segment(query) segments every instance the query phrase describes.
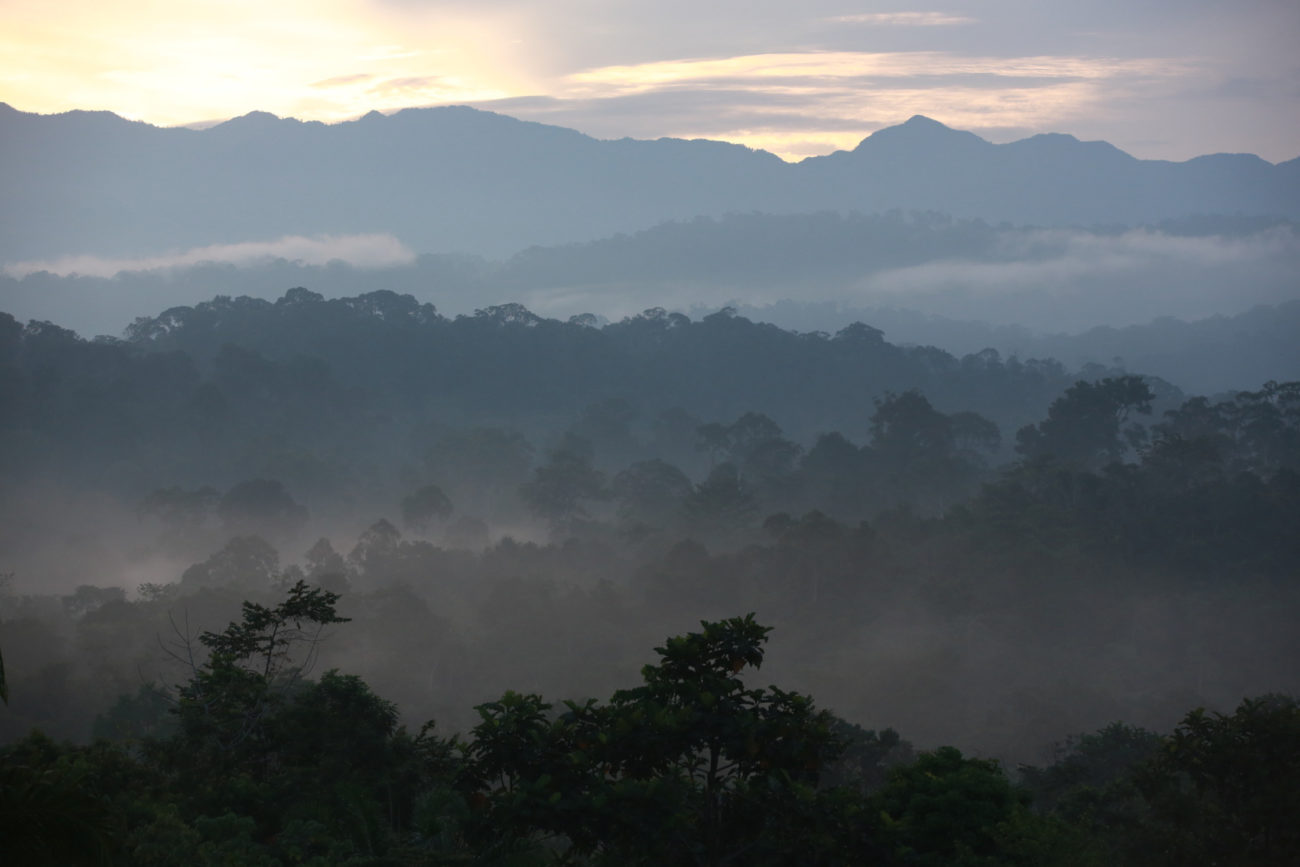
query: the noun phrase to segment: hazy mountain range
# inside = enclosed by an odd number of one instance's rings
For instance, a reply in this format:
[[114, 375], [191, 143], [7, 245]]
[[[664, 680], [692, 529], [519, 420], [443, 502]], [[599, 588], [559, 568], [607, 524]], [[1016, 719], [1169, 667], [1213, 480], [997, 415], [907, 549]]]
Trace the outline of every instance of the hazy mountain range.
[[0, 308], [22, 319], [50, 320], [85, 334], [118, 334], [134, 318], [224, 295], [273, 299], [297, 285], [337, 298], [382, 288], [411, 295], [451, 316], [511, 301], [552, 318], [590, 312], [614, 321], [657, 306], [698, 316], [726, 305], [782, 327], [833, 332], [860, 318], [902, 343], [933, 344], [960, 355], [987, 347], [1024, 356], [1054, 356], [1071, 366], [1116, 361], [1204, 392], [1300, 375], [1291, 327], [1300, 297], [1300, 158], [1274, 165], [1250, 155], [1214, 155], [1179, 163], [1138, 160], [1107, 144], [1047, 134], [1000, 146], [919, 116], [869, 136], [854, 150], [789, 164], [768, 153], [715, 141], [601, 141], [570, 130], [466, 108], [413, 109], [326, 126], [256, 112], [203, 130], [155, 127], [99, 111], [34, 116], [0, 103]]
[[1253, 387], [1266, 380], [1300, 378], [1300, 285], [1300, 235], [1293, 221], [1245, 217], [1187, 220], [1130, 230], [1013, 228], [928, 214], [822, 215], [743, 215], [665, 223], [644, 231], [580, 244], [531, 248], [502, 260], [451, 254], [423, 254], [404, 264], [381, 268], [277, 260], [130, 271], [107, 277], [33, 273], [22, 278], [0, 275], [0, 308], [22, 319], [50, 320], [86, 335], [117, 334], [136, 317], [206, 301], [218, 295], [278, 299], [289, 287], [304, 286], [333, 299], [380, 288], [413, 296], [450, 316], [513, 300], [552, 318], [591, 312], [613, 321], [655, 306], [676, 310], [697, 318], [729, 304], [749, 318], [796, 330], [835, 332], [854, 321], [868, 322], [895, 343], [935, 345], [959, 356], [991, 347], [1008, 356], [1057, 358], [1074, 369], [1093, 362], [1158, 375], [1194, 392]]
[[584, 241], [702, 215], [759, 212], [931, 210], [990, 221], [1047, 226], [1145, 223], [1197, 214], [1234, 214], [1300, 217], [1300, 158], [1276, 165], [1250, 155], [1212, 155], [1178, 163], [1137, 159], [1109, 145], [1052, 133], [999, 146], [920, 116], [868, 136], [856, 149], [790, 164], [766, 152], [714, 141], [595, 139], [574, 131], [462, 107], [412, 109], [328, 126], [254, 112], [207, 129], [159, 128], [98, 111], [35, 116], [0, 103], [0, 261], [7, 264], [72, 255], [135, 256], [197, 246], [265, 240], [291, 234], [390, 234], [418, 253], [451, 252], [506, 255], [528, 247]]

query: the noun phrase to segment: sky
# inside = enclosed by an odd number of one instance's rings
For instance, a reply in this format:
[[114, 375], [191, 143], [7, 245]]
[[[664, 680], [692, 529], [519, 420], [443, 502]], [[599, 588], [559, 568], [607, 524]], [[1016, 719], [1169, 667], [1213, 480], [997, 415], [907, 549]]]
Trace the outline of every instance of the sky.
[[332, 122], [405, 107], [464, 104], [579, 130], [600, 138], [714, 138], [764, 148], [791, 160], [851, 147], [873, 131], [920, 113], [1000, 143], [1047, 131], [1106, 140], [1139, 157], [1181, 160], [1212, 152], [1251, 152], [1275, 162], [1300, 156], [1300, 4], [1292, 0], [1068, 0], [957, 0], [947, 3], [733, 0], [532, 0], [0, 0], [0, 100], [24, 111], [106, 110], [161, 126], [214, 122], [254, 111]]

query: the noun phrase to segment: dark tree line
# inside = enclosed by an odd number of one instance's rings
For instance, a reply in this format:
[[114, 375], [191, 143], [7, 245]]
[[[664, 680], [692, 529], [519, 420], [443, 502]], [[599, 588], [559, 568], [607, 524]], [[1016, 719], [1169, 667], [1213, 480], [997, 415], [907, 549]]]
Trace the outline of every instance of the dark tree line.
[[[197, 455], [221, 468], [222, 478], [203, 481], [227, 485], [242, 478], [281, 475], [264, 471], [278, 464], [326, 494], [362, 484], [369, 464], [428, 427], [502, 427], [542, 440], [590, 408], [619, 401], [646, 426], [670, 411], [684, 411], [704, 421], [735, 418], [754, 411], [782, 421], [798, 440], [824, 430], [865, 430], [873, 411], [872, 398], [917, 389], [943, 410], [974, 410], [1010, 430], [1032, 420], [1071, 379], [1053, 362], [1002, 360], [995, 352], [959, 359], [933, 348], [894, 346], [870, 326], [856, 324], [836, 334], [795, 334], [722, 312], [696, 321], [657, 310], [598, 328], [580, 317], [566, 323], [537, 317], [518, 305], [501, 305], [449, 320], [411, 298], [384, 291], [329, 301], [304, 289], [293, 289], [277, 302], [223, 297], [135, 322], [123, 340], [84, 341], [50, 323], [0, 321], [0, 413], [7, 477], [55, 471], [86, 479], [96, 467], [119, 464], [120, 484], [139, 476], [154, 488], [191, 467]], [[611, 420], [592, 417], [587, 432], [599, 435]]]
[[0, 817], [6, 861], [19, 864], [454, 864], [837, 865], [846, 863], [916, 865], [1280, 864], [1300, 856], [1293, 775], [1300, 770], [1300, 706], [1279, 695], [1244, 701], [1233, 715], [1192, 711], [1168, 738], [1118, 724], [1067, 743], [1048, 768], [1022, 768], [1018, 784], [994, 761], [965, 757], [953, 746], [916, 754], [892, 731], [865, 731], [818, 709], [808, 695], [748, 684], [745, 673], [763, 666], [768, 629], [749, 616], [707, 623], [656, 648], [657, 662], [643, 667], [641, 685], [615, 691], [607, 701], [568, 701], [559, 709], [536, 694], [507, 693], [478, 707], [479, 722], [463, 737], [441, 737], [429, 722], [414, 733], [397, 724], [397, 710], [356, 677], [329, 670], [316, 681], [302, 676], [323, 627], [347, 622], [335, 612], [339, 596], [298, 581], [274, 607], [245, 601], [240, 617], [220, 632], [203, 632], [186, 680], [151, 711], [167, 725], [146, 736], [79, 746], [57, 743], [37, 732], [0, 750]]
[[[1222, 715], [1185, 709], [1294, 686], [1300, 541], [1300, 384], [1267, 382], [1259, 391], [1185, 399], [1158, 381], [1108, 370], [1073, 379], [1056, 365], [893, 347], [865, 324], [831, 336], [789, 334], [723, 313], [695, 322], [656, 310], [612, 326], [546, 321], [513, 304], [452, 321], [391, 293], [330, 302], [297, 289], [275, 304], [225, 299], [138, 323], [127, 341], [86, 342], [47, 324], [0, 323], [0, 455], [22, 519], [22, 484], [56, 471], [66, 485], [116, 489], [135, 510], [146, 552], [175, 558], [174, 574], [127, 591], [91, 575], [69, 592], [18, 592], [10, 575], [0, 585], [8, 706], [0, 709], [6, 847], [28, 862], [180, 863], [1065, 864], [1285, 863], [1295, 858], [1294, 797], [1265, 772], [1295, 765], [1296, 703], [1266, 694]], [[1067, 730], [1089, 704], [1184, 720], [1169, 737], [1119, 725], [1067, 742], [1054, 762], [1018, 775], [950, 748], [918, 752], [891, 730], [865, 730], [845, 720], [897, 725], [929, 743], [957, 742], [1018, 756]], [[819, 711], [807, 695], [753, 684], [770, 630], [776, 623], [780, 671], [843, 713]], [[704, 629], [667, 641], [631, 687], [644, 648], [687, 618]]]

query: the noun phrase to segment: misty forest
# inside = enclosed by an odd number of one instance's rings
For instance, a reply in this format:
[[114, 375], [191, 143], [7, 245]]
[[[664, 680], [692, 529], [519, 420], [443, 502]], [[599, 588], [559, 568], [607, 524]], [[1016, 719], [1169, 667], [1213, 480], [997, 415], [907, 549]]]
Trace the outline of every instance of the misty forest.
[[[111, 207], [133, 183], [154, 192], [136, 202], [173, 246], [200, 240], [205, 202], [226, 241], [246, 218], [260, 237], [293, 229], [296, 207], [316, 219], [298, 231], [391, 231], [424, 251], [398, 264], [197, 261], [104, 276], [42, 267], [0, 276], [0, 382], [0, 857], [13, 864], [212, 865], [1300, 865], [1300, 319], [1297, 166], [1221, 156], [1160, 165], [1059, 135], [996, 146], [921, 118], [872, 136], [856, 151], [797, 163], [717, 142], [608, 142], [467, 109], [373, 117], [329, 127], [251, 115], [205, 131], [161, 130], [99, 114], [36, 118], [2, 106], [3, 147], [47, 155], [36, 173], [4, 175], [5, 255], [57, 256], [59, 230], [105, 251], [126, 219]], [[1060, 278], [1062, 260], [1099, 248], [1130, 270]], [[400, 189], [424, 140], [436, 160], [425, 188]], [[992, 295], [958, 289], [964, 271], [1017, 286]], [[121, 184], [73, 195], [69, 165]], [[397, 172], [383, 180], [374, 142], [389, 142]], [[454, 182], [456, 161], [477, 166], [478, 185]], [[337, 168], [360, 157], [368, 174], [341, 180]], [[357, 224], [328, 224], [334, 196]], [[910, 295], [894, 281], [941, 277]], [[926, 179], [907, 159], [945, 167]]]

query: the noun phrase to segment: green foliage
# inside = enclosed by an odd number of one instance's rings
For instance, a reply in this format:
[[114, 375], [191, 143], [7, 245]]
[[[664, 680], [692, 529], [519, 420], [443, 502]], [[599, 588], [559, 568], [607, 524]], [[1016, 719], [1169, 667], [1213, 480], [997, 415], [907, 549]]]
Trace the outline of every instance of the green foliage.
[[1025, 765], [1020, 768], [1021, 781], [1033, 796], [1035, 807], [1044, 811], [1061, 811], [1069, 815], [1077, 815], [1093, 801], [1095, 793], [1124, 779], [1136, 768], [1151, 758], [1161, 746], [1162, 740], [1159, 735], [1143, 729], [1116, 722], [1095, 733], [1071, 738], [1057, 748], [1057, 760], [1045, 769]]
[[264, 762], [269, 738], [268, 721], [281, 706], [303, 668], [291, 665], [292, 651], [305, 647], [306, 657], [301, 664], [310, 664], [322, 627], [347, 621], [334, 612], [338, 596], [300, 581], [288, 590], [286, 599], [274, 607], [244, 601], [241, 621], [231, 623], [222, 633], [202, 632], [198, 641], [209, 650], [209, 658], [195, 669], [192, 679], [179, 688], [177, 707], [185, 749], [179, 755], [195, 772], [209, 764], [256, 768]]
[[[94, 791], [131, 791], [132, 805], [109, 803], [119, 853], [154, 839], [175, 841], [124, 863], [392, 860], [402, 862], [828, 863], [989, 858], [1012, 863], [1067, 863], [1061, 844], [1108, 864], [1272, 857], [1257, 851], [1279, 820], [1238, 792], [1268, 789], [1247, 772], [1257, 748], [1285, 769], [1285, 737], [1207, 716], [1186, 723], [1184, 756], [1145, 763], [1156, 736], [1119, 726], [1076, 740], [1053, 767], [1024, 775], [1039, 811], [1009, 803], [993, 769], [963, 761], [890, 783], [914, 758], [902, 738], [825, 718], [805, 695], [751, 687], [767, 631], [744, 617], [667, 641], [641, 683], [602, 702], [547, 703], [538, 694], [576, 688], [598, 693], [660, 619], [680, 612], [779, 611], [794, 641], [793, 669], [831, 674], [830, 659], [880, 649], [861, 667], [862, 688], [937, 709], [960, 694], [974, 719], [1004, 713], [1018, 724], [980, 730], [986, 749], [1055, 734], [1046, 728], [1082, 701], [1077, 676], [1122, 670], [1132, 693], [1192, 689], [1192, 670], [1210, 697], [1259, 659], [1284, 659], [1300, 549], [1294, 530], [1300, 513], [1300, 384], [1274, 383], [1224, 399], [1188, 401], [1165, 417], [1148, 448], [1129, 422], [1144, 411], [1151, 385], [1133, 376], [1069, 385], [1059, 365], [896, 348], [865, 324], [835, 335], [790, 335], [723, 313], [699, 322], [656, 310], [604, 328], [549, 322], [510, 305], [453, 321], [389, 292], [331, 302], [301, 289], [277, 305], [226, 298], [139, 329], [135, 355], [36, 323], [13, 340], [23, 397], [3, 419], [10, 472], [57, 464], [71, 478], [112, 465], [163, 528], [162, 553], [213, 551], [214, 490], [164, 487], [178, 479], [298, 478], [252, 464], [328, 455], [357, 480], [349, 503], [394, 502], [427, 479], [437, 479], [459, 508], [503, 528], [525, 523], [519, 487], [568, 540], [552, 545], [503, 541], [480, 553], [406, 540], [387, 520], [370, 525], [347, 562], [323, 539], [299, 571], [259, 537], [238, 536], [171, 586], [145, 585], [137, 600], [88, 584], [67, 596], [0, 597], [15, 702], [0, 719], [8, 738], [39, 721], [61, 736], [82, 736], [99, 712], [96, 732], [128, 742], [131, 751], [42, 758], [30, 768], [137, 761], [162, 778]], [[165, 609], [183, 600], [207, 622], [225, 623], [243, 595], [251, 600], [228, 630], [202, 635], [174, 715], [160, 693], [134, 690]], [[393, 703], [463, 724], [461, 697], [517, 677], [527, 688], [480, 707], [476, 735], [463, 743], [401, 730]], [[290, 529], [301, 514], [281, 484], [237, 484], [223, 503], [229, 526], [257, 514]], [[334, 593], [356, 585], [347, 612], [356, 618], [321, 666], [356, 664], [370, 683], [333, 671], [308, 681], [318, 627], [337, 621]], [[1027, 429], [1020, 464], [959, 505], [986, 474], [999, 429], [968, 406]], [[537, 438], [571, 425], [597, 448], [570, 437], [535, 472], [524, 434], [474, 426], [506, 419]], [[994, 691], [976, 696], [963, 674], [962, 642], [999, 639], [969, 664], [1011, 667]], [[805, 455], [772, 418], [793, 421], [800, 443], [829, 427], [871, 433], [867, 446], [829, 432]], [[892, 642], [895, 611], [933, 616], [934, 633]], [[594, 456], [613, 476], [620, 526], [593, 505], [605, 491]], [[1152, 623], [1187, 626], [1198, 642], [1169, 650]], [[667, 405], [649, 446], [636, 441], [632, 421]], [[1025, 672], [1061, 677], [1026, 700]], [[405, 517], [441, 513], [443, 500], [431, 493]], [[354, 363], [333, 369], [311, 356], [343, 352]], [[604, 663], [586, 682], [572, 680], [579, 661]], [[885, 829], [879, 807], [887, 789], [897, 804]]]
[[1002, 837], [1014, 821], [1024, 823], [1029, 794], [1014, 787], [994, 761], [965, 758], [955, 747], [944, 747], [932, 752], [922, 753], [914, 763], [892, 769], [883, 788], [872, 799], [880, 811], [885, 837], [898, 863], [923, 867], [972, 867], [1019, 863], [1003, 849]]
[[144, 684], [133, 694], [122, 694], [106, 712], [96, 717], [92, 729], [92, 737], [119, 742], [138, 743], [148, 739], [169, 736], [176, 728], [173, 699], [164, 689], [152, 684]]
[[750, 616], [703, 624], [703, 631], [675, 637], [656, 649], [661, 661], [642, 670], [643, 686], [616, 692], [607, 704], [570, 702], [556, 718], [539, 696], [508, 693], [499, 701], [480, 706], [481, 720], [466, 751], [467, 763], [461, 780], [470, 788], [465, 802], [481, 811], [470, 819], [470, 839], [526, 848], [548, 842], [563, 852], [611, 864], [841, 863], [863, 853], [868, 844], [851, 818], [861, 814], [861, 805], [849, 791], [820, 792], [815, 785], [824, 760], [837, 750], [829, 714], [815, 710], [808, 697], [774, 688], [746, 688], [740, 672], [761, 666], [768, 631]]
[[1246, 866], [1300, 863], [1300, 829], [1295, 822], [1300, 806], [1300, 705], [1290, 697], [1270, 695], [1243, 701], [1233, 714], [1209, 713], [1200, 708], [1188, 714], [1150, 764], [1135, 774], [1134, 784], [1150, 807], [1147, 828], [1164, 864], [1209, 863]]
[[[1022, 769], [1027, 788], [1013, 786], [995, 762], [965, 757], [951, 746], [916, 756], [895, 731], [868, 732], [816, 709], [807, 695], [747, 685], [744, 675], [763, 666], [769, 630], [751, 615], [712, 622], [662, 643], [638, 686], [617, 691], [606, 701], [565, 702], [557, 708], [536, 694], [510, 693], [478, 707], [479, 723], [464, 742], [436, 737], [430, 724], [413, 737], [397, 725], [397, 709], [358, 678], [328, 670], [317, 683], [303, 679], [293, 651], [311, 646], [317, 627], [339, 622], [335, 595], [299, 582], [274, 606], [245, 603], [241, 620], [200, 638], [212, 655], [180, 691], [179, 730], [135, 731], [132, 751], [104, 742], [78, 748], [35, 735], [0, 751], [0, 831], [15, 863], [179, 865], [397, 864], [820, 865], [866, 864], [1067, 867], [1209, 863], [1253, 865], [1292, 863], [1300, 852], [1293, 780], [1300, 771], [1300, 713], [1294, 700], [1274, 695], [1246, 701], [1231, 715], [1193, 711], [1167, 739], [1120, 724], [1069, 741], [1049, 769]], [[146, 690], [111, 715], [120, 723], [156, 714], [156, 696]], [[786, 545], [802, 532], [822, 538], [828, 529], [811, 518], [785, 526]]]
[[1038, 805], [1078, 839], [1078, 851], [1106, 864], [1163, 867], [1190, 864], [1215, 864], [1249, 866], [1300, 863], [1300, 838], [1293, 819], [1300, 807], [1294, 781], [1300, 770], [1300, 708], [1293, 699], [1275, 694], [1244, 700], [1233, 714], [1209, 713], [1200, 708], [1189, 713], [1171, 735], [1163, 737], [1116, 723], [1097, 733], [1072, 740], [1054, 765], [1045, 769], [1021, 769]]
[[290, 649], [301, 644], [313, 644], [322, 626], [349, 621], [334, 613], [338, 595], [299, 581], [289, 589], [285, 600], [273, 608], [246, 601], [243, 605], [243, 616], [240, 622], [231, 624], [221, 633], [203, 632], [198, 639], [213, 655], [208, 665], [247, 664], [269, 681], [282, 673], [290, 655]]
[[149, 822], [158, 808], [155, 795], [166, 783], [158, 769], [143, 763], [119, 747], [102, 741], [83, 746], [56, 743], [36, 730], [27, 737], [0, 750], [0, 834], [8, 864], [132, 864], [136, 862], [121, 857], [138, 825]]
[[835, 717], [831, 724], [831, 732], [840, 747], [838, 754], [831, 757], [822, 770], [820, 784], [827, 787], [850, 786], [865, 795], [879, 790], [885, 783], [892, 768], [911, 763], [915, 758], [914, 748], [893, 729], [885, 729], [881, 731], [865, 730], [860, 726]]

